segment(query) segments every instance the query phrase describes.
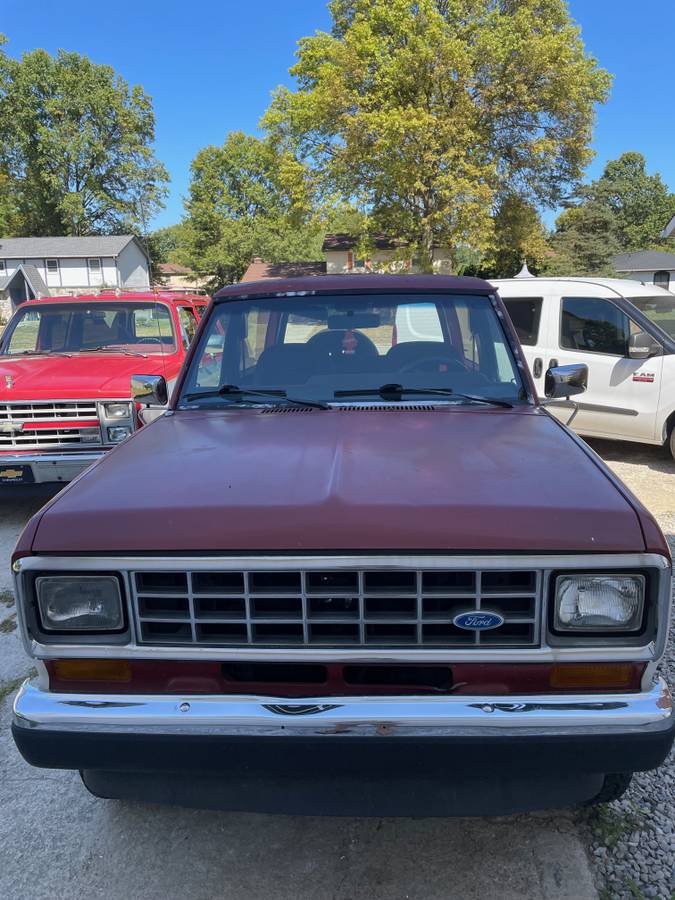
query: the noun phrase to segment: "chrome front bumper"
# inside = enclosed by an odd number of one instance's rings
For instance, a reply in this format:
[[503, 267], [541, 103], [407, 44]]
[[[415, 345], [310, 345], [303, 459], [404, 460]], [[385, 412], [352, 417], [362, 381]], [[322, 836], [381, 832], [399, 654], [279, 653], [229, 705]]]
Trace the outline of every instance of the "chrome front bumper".
[[29, 730], [144, 734], [209, 735], [257, 738], [293, 736], [319, 738], [329, 736], [448, 738], [500, 735], [554, 735], [640, 733], [675, 726], [672, 698], [665, 682], [659, 677], [648, 691], [637, 693], [493, 697], [449, 696], [391, 697], [330, 697], [301, 700], [253, 696], [215, 695], [114, 695], [49, 693], [26, 681], [14, 701], [14, 724]]
[[[107, 451], [101, 450], [91, 452], [47, 453], [29, 453], [6, 455], [0, 455], [0, 471], [20, 466], [30, 466], [32, 471], [35, 483], [68, 482], [72, 480], [84, 470], [103, 455]], [[9, 480], [2, 484], [12, 484]], [[18, 484], [25, 483], [17, 480]]]
[[16, 697], [12, 733], [20, 752], [31, 765], [79, 770], [88, 789], [98, 797], [166, 803], [200, 808], [329, 815], [497, 815], [584, 802], [598, 795], [607, 774], [653, 769], [663, 762], [673, 743], [675, 728], [671, 695], [660, 680], [644, 693], [587, 696], [459, 697], [331, 697], [301, 700], [246, 696], [161, 696], [50, 694], [27, 682]]

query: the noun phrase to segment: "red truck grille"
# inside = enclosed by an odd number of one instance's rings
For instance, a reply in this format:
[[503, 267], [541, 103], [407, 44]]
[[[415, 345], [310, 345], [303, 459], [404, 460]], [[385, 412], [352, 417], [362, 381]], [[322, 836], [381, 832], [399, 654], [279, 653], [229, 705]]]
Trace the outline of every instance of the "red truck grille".
[[21, 402], [0, 404], [0, 450], [52, 449], [67, 446], [80, 445], [87, 447], [101, 443], [97, 404], [93, 401]]
[[[140, 643], [159, 645], [192, 644], [224, 647], [242, 645], [269, 646], [360, 647], [531, 647], [539, 644], [541, 573], [537, 571], [425, 570], [325, 570], [301, 571], [153, 571], [132, 573], [132, 592]], [[484, 631], [463, 629], [452, 621], [461, 614], [480, 610], [492, 612], [503, 623]]]

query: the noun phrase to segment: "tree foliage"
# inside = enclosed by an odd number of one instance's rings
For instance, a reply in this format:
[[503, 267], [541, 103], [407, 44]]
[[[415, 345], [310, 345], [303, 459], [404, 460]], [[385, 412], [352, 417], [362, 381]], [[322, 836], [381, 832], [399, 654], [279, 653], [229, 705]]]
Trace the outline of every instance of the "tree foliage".
[[0, 51], [0, 171], [7, 177], [12, 195], [15, 219], [13, 233], [34, 235], [107, 233], [132, 230], [140, 232], [163, 204], [168, 174], [153, 154], [154, 120], [151, 99], [139, 86], [131, 87], [108, 66], [98, 65], [78, 54], [59, 51], [55, 58], [43, 50], [34, 50], [16, 61]]
[[589, 160], [594, 103], [605, 100], [610, 77], [586, 54], [577, 28], [572, 22], [563, 0], [335, 0], [330, 5], [334, 23], [332, 33], [318, 33], [299, 42], [298, 62], [291, 70], [297, 81], [297, 91], [279, 88], [263, 121], [277, 147], [308, 167], [310, 187], [330, 191], [367, 209], [376, 228], [410, 240], [429, 268], [434, 244], [487, 249], [495, 229], [492, 215], [505, 197], [519, 196], [524, 204], [554, 204], [579, 177]]
[[610, 276], [617, 274], [613, 267], [612, 259], [622, 250], [615, 215], [607, 206], [594, 200], [590, 200], [582, 205], [568, 209], [559, 216], [556, 222], [556, 230], [550, 241], [552, 253], [545, 261], [545, 274], [569, 276], [585, 275]]
[[657, 246], [661, 243], [661, 232], [675, 213], [675, 194], [671, 193], [659, 173], [647, 174], [645, 156], [637, 152], [627, 152], [615, 160], [608, 162], [601, 177], [590, 184], [584, 193], [587, 199], [606, 207], [613, 214], [620, 246], [622, 251], [642, 250]]
[[270, 262], [320, 260], [323, 237], [326, 230], [358, 227], [362, 220], [348, 204], [335, 204], [330, 208], [315, 208], [305, 168], [289, 154], [278, 153], [269, 140], [261, 139], [238, 132], [231, 132], [221, 147], [209, 146], [199, 152], [192, 163], [186, 222], [187, 249], [191, 262], [201, 274], [214, 276], [214, 285], [238, 280], [254, 257], [259, 256]]

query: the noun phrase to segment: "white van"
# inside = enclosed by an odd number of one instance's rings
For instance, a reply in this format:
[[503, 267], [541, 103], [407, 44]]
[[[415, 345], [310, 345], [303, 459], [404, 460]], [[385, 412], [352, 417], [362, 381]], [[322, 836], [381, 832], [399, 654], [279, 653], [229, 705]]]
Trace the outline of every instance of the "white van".
[[544, 396], [544, 377], [548, 367], [579, 362], [589, 366], [588, 388], [579, 402], [555, 401], [549, 408], [581, 435], [665, 445], [675, 458], [675, 294], [653, 285], [613, 278], [544, 278], [522, 277], [493, 281], [508, 310], [519, 337], [539, 394]]

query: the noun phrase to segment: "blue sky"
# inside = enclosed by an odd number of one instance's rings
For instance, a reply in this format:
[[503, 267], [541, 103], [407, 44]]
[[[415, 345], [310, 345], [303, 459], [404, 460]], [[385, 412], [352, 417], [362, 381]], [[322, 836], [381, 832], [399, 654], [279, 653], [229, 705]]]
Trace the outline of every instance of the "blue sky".
[[[90, 56], [94, 61], [113, 65], [131, 84], [140, 83], [153, 98], [157, 122], [156, 153], [171, 173], [171, 192], [166, 208], [153, 225], [162, 226], [181, 220], [183, 198], [187, 191], [190, 161], [203, 145], [222, 142], [228, 130], [254, 131], [268, 103], [271, 90], [279, 83], [291, 83], [288, 74], [298, 39], [330, 24], [324, 0], [189, 0], [117, 0], [108, 3], [77, 0], [2, 0], [1, 30], [10, 39], [5, 51], [14, 56], [41, 46], [54, 53], [60, 47]], [[587, 175], [597, 177], [606, 161], [632, 148], [645, 154], [650, 170], [658, 170], [675, 192], [675, 120], [673, 116], [672, 37], [675, 32], [675, 2], [665, 0], [570, 0], [571, 13], [581, 26], [587, 49], [616, 77], [610, 101], [599, 109], [594, 144], [597, 155]]]

